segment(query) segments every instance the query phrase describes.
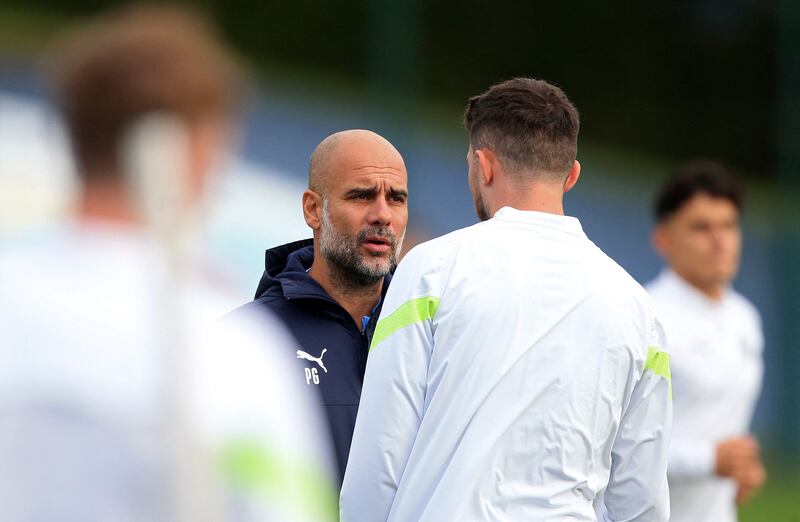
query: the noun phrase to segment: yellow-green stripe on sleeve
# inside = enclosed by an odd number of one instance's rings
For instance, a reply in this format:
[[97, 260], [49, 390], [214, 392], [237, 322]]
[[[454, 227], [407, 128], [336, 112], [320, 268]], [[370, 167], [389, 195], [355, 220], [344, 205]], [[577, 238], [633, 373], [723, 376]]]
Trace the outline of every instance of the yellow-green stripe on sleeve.
[[670, 363], [670, 357], [669, 353], [662, 351], [656, 346], [649, 347], [644, 369], [645, 371], [649, 370], [655, 374], [662, 377], [668, 381], [670, 386], [670, 399], [672, 395]]
[[428, 296], [410, 300], [404, 303], [393, 312], [379, 321], [376, 328], [370, 348], [370, 350], [379, 344], [398, 330], [415, 323], [432, 319], [435, 315], [438, 309], [439, 303], [439, 298]]

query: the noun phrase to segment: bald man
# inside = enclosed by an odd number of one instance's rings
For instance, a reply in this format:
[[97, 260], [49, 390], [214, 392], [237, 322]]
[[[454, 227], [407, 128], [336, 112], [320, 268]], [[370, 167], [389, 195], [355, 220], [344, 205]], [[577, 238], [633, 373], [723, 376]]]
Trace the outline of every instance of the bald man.
[[326, 412], [341, 478], [347, 462], [361, 392], [369, 345], [386, 291], [400, 251], [407, 221], [407, 175], [403, 159], [394, 146], [381, 136], [367, 130], [349, 130], [330, 135], [317, 146], [310, 160], [308, 189], [303, 193], [302, 204], [305, 221], [313, 231], [313, 239], [295, 242], [267, 250], [264, 271], [254, 301], [243, 308], [267, 308], [284, 321], [299, 343], [295, 353], [299, 363], [296, 378], [305, 386], [316, 390]]

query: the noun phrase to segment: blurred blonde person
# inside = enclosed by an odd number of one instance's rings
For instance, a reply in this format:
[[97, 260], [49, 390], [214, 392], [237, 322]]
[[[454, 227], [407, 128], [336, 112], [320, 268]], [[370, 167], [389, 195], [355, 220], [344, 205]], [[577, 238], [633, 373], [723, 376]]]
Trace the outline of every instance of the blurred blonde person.
[[764, 482], [766, 474], [760, 459], [758, 442], [748, 431], [761, 384], [763, 339], [759, 314], [750, 302], [732, 288], [731, 283], [738, 269], [741, 249], [739, 218], [742, 202], [741, 188], [723, 166], [706, 160], [686, 164], [664, 185], [656, 201], [657, 224], [653, 234], [654, 246], [668, 265], [647, 287], [665, 327], [672, 353], [672, 373], [674, 381], [674, 425], [668, 465], [672, 520], [676, 522], [732, 522], [736, 520], [736, 504], [746, 501]]
[[238, 70], [201, 17], [182, 9], [149, 7], [114, 12], [77, 31], [61, 44], [54, 59], [56, 94], [68, 127], [83, 190], [77, 214], [60, 232], [8, 252], [0, 261], [0, 520], [81, 520], [85, 521], [224, 520], [328, 520], [335, 516], [335, 498], [331, 486], [332, 459], [317, 432], [323, 429], [302, 388], [288, 379], [293, 363], [284, 356], [295, 343], [271, 316], [215, 320], [236, 305], [201, 275], [187, 241], [214, 165], [224, 149], [238, 98]]

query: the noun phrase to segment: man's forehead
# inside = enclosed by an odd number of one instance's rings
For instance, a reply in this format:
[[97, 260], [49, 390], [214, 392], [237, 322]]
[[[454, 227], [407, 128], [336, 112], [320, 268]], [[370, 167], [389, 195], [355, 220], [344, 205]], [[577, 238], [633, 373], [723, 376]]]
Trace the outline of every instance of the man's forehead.
[[699, 223], [716, 223], [723, 222], [738, 221], [739, 213], [735, 206], [727, 200], [722, 200], [711, 202], [704, 201], [688, 203], [681, 208], [669, 219], [664, 224], [669, 228], [677, 229]]
[[334, 161], [341, 169], [358, 171], [368, 169], [388, 169], [405, 170], [404, 162], [401, 155], [390, 143], [378, 142], [376, 143], [353, 143], [341, 146], [338, 150], [334, 157]]
[[686, 202], [679, 211], [689, 214], [738, 214], [738, 210], [733, 202], [726, 198], [703, 193], [697, 193], [688, 200]]
[[355, 187], [362, 188], [369, 188], [379, 190], [406, 190], [407, 186], [407, 176], [404, 169], [364, 167], [364, 168], [351, 170], [343, 175], [337, 176], [331, 180], [333, 186], [347, 189]]
[[374, 132], [361, 129], [354, 129], [337, 133], [326, 138], [317, 148], [312, 156], [310, 172], [310, 184], [324, 191], [338, 189], [345, 185], [359, 184], [371, 185], [391, 183], [393, 185], [406, 185], [406, 172], [403, 158], [390, 142]]
[[368, 147], [351, 150], [349, 154], [342, 154], [335, 165], [336, 169], [331, 178], [332, 184], [353, 184], [374, 185], [388, 183], [394, 185], [405, 185], [407, 181], [407, 172], [402, 158], [395, 149], [383, 147]]

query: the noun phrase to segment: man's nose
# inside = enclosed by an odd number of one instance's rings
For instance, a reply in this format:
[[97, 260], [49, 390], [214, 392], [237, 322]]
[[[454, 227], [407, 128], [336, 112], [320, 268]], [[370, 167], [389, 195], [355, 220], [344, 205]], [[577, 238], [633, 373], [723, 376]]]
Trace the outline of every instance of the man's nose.
[[715, 250], [729, 250], [732, 245], [732, 239], [730, 231], [723, 229], [714, 229], [711, 234], [711, 244]]
[[727, 234], [726, 230], [720, 227], [713, 227], [710, 234], [712, 241], [715, 245], [721, 245], [725, 242]]
[[368, 220], [371, 225], [388, 225], [391, 221], [391, 210], [387, 201], [382, 197], [380, 197], [375, 199], [369, 210]]

